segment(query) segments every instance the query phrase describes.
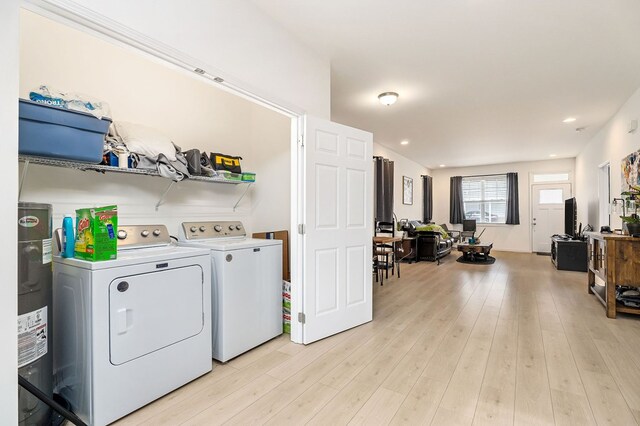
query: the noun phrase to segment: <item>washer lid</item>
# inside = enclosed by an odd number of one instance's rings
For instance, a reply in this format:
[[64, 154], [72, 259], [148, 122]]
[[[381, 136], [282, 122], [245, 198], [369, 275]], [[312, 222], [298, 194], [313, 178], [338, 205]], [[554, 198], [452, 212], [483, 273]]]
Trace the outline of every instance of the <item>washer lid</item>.
[[168, 261], [174, 259], [178, 259], [205, 255], [209, 255], [209, 251], [203, 248], [189, 247], [185, 247], [174, 245], [166, 246], [123, 250], [119, 250], [117, 254], [117, 259], [113, 260], [95, 262], [72, 258], [63, 258], [59, 256], [54, 257], [54, 263], [62, 263], [84, 269], [95, 270], [105, 269], [126, 266], [143, 263], [158, 262]]
[[265, 239], [245, 238], [243, 239], [230, 239], [226, 240], [214, 239], [210, 239], [194, 241], [182, 241], [178, 244], [190, 247], [205, 247], [211, 250], [222, 251], [235, 250], [258, 247], [281, 246], [283, 241], [274, 239]]

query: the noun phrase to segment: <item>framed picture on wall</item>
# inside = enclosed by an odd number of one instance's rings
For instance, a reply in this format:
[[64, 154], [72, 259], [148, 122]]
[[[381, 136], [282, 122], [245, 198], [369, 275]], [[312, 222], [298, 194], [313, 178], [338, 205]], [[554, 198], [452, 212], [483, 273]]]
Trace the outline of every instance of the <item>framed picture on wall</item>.
[[412, 205], [413, 203], [413, 179], [409, 177], [405, 176], [403, 176], [403, 204], [408, 205]]
[[637, 151], [633, 152], [624, 158], [623, 157], [621, 166], [622, 176], [622, 180], [621, 193], [629, 190], [630, 184], [635, 186], [640, 185], [640, 150]]

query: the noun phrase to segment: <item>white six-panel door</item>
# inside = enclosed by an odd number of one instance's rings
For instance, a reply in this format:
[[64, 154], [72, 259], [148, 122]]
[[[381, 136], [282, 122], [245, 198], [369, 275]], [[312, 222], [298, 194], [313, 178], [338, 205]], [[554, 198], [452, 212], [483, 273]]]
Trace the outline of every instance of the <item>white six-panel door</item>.
[[303, 343], [310, 343], [372, 320], [372, 246], [373, 224], [373, 185], [372, 134], [325, 120], [306, 116], [305, 123], [304, 163], [305, 167], [304, 189], [305, 193], [303, 251], [304, 255], [302, 293], [305, 321], [303, 325]]

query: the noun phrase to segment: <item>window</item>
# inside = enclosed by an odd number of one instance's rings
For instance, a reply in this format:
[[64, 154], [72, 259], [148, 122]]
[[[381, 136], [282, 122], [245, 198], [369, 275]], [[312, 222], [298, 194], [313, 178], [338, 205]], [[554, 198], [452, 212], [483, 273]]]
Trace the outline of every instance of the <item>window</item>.
[[474, 219], [479, 223], [506, 223], [507, 191], [507, 179], [506, 175], [500, 175], [465, 177], [462, 178], [462, 190], [465, 219]]

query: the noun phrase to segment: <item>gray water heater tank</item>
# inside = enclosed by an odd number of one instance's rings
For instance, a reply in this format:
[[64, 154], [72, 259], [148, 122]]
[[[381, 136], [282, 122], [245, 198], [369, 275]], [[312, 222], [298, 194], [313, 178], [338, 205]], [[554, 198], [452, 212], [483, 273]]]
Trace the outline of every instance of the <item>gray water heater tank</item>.
[[[53, 394], [53, 362], [51, 337], [52, 333], [52, 233], [51, 204], [19, 203], [18, 210], [18, 373], [51, 398]], [[19, 386], [19, 425], [40, 425], [47, 424], [51, 416], [50, 408]]]

